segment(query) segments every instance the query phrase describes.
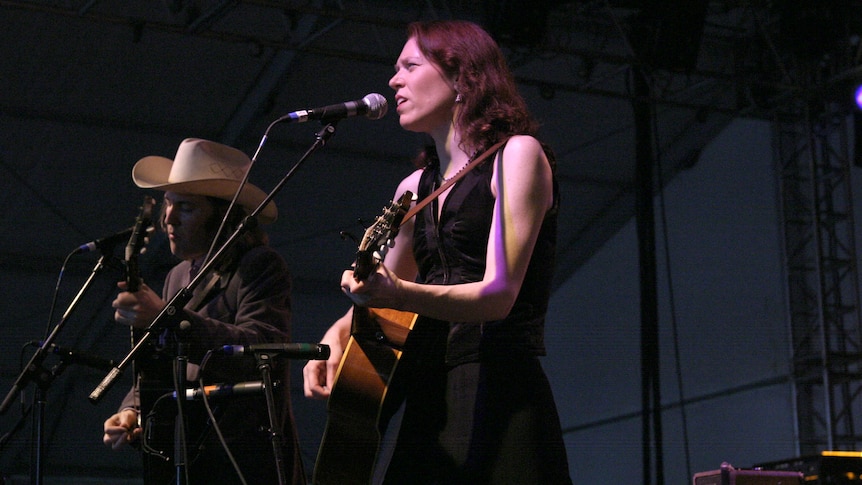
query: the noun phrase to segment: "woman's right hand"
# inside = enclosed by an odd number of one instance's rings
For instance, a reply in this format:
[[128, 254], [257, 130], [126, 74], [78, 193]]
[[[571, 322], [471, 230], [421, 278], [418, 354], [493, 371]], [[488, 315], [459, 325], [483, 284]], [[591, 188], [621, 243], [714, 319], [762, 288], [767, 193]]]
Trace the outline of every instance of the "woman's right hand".
[[329, 345], [330, 351], [330, 357], [326, 360], [310, 360], [303, 369], [304, 393], [307, 398], [320, 399], [324, 400], [329, 398], [343, 351], [339, 343], [328, 343], [321, 341], [324, 344]]
[[352, 308], [332, 325], [319, 343], [329, 346], [331, 356], [326, 360], [310, 360], [303, 369], [304, 393], [307, 398], [320, 399], [327, 399], [330, 395], [346, 344], [349, 340], [352, 321], [353, 310]]

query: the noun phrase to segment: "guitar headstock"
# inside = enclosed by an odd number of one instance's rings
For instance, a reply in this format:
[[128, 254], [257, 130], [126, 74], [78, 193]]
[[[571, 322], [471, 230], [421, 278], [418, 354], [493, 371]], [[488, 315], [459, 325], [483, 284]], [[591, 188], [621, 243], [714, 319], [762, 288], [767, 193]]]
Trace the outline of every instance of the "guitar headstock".
[[138, 257], [143, 250], [149, 229], [152, 225], [152, 215], [155, 204], [155, 199], [149, 196], [145, 196], [134, 226], [130, 239], [125, 249], [126, 282], [128, 291], [137, 291], [141, 284], [140, 271], [138, 265]]
[[415, 198], [413, 192], [407, 191], [396, 201], [391, 201], [381, 215], [377, 216], [373, 224], [367, 228], [359, 245], [354, 268], [354, 278], [358, 281], [365, 279], [375, 270], [377, 265], [384, 260], [387, 252], [394, 244], [394, 239], [397, 235], [404, 216]]

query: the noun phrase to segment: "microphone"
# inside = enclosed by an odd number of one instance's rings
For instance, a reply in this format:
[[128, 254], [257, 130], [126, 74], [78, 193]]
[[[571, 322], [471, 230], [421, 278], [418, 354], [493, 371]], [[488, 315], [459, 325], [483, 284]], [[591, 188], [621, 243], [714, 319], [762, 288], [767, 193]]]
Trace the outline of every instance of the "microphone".
[[[256, 394], [262, 393], [265, 387], [263, 381], [248, 381], [234, 384], [225, 384], [223, 383], [206, 386], [202, 388], [190, 388], [185, 390], [185, 400], [200, 400], [204, 395], [208, 398]], [[173, 391], [172, 396], [175, 400], [178, 394]], [[277, 383], [273, 383], [273, 387], [277, 387]]]
[[89, 242], [78, 247], [72, 254], [76, 254], [93, 251], [97, 249], [104, 251], [111, 250], [119, 243], [123, 241], [128, 241], [135, 228], [131, 227], [111, 235]]
[[382, 94], [372, 93], [359, 100], [352, 101], [306, 110], [301, 110], [292, 112], [278, 119], [277, 122], [286, 121], [301, 123], [311, 120], [319, 120], [323, 122], [335, 121], [349, 117], [364, 115], [370, 119], [375, 120], [382, 118], [387, 112], [388, 107], [386, 98]]
[[115, 362], [92, 354], [58, 346], [54, 344], [50, 344], [47, 350], [54, 354], [59, 355], [64, 362], [86, 365], [90, 367], [102, 370], [109, 370], [115, 367]]
[[262, 353], [269, 353], [293, 359], [318, 360], [325, 360], [329, 358], [330, 354], [330, 349], [328, 345], [320, 344], [294, 343], [268, 343], [264, 344], [255, 344], [247, 346], [237, 345], [225, 345], [222, 349], [223, 353], [228, 356], [256, 355]]

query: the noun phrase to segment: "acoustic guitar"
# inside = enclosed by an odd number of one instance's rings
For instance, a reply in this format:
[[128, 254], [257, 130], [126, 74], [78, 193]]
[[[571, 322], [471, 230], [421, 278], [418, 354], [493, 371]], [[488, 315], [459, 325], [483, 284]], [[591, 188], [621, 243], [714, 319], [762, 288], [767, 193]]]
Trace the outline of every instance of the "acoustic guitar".
[[[387, 395], [391, 389], [404, 344], [417, 319], [417, 314], [388, 309], [354, 306], [351, 336], [342, 357], [328, 402], [328, 419], [314, 469], [313, 483], [317, 485], [336, 485], [367, 484], [372, 479], [385, 425], [381, 420]], [[414, 197], [409, 191], [391, 203], [366, 231], [358, 249], [354, 269], [354, 277], [359, 281], [366, 279], [384, 258]]]

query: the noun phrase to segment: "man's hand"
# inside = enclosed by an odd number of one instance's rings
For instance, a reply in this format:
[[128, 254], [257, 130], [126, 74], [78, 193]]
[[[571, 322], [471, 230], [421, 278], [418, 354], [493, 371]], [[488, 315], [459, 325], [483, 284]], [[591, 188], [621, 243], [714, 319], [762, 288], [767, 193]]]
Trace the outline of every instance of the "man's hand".
[[131, 443], [137, 442], [141, 434], [141, 429], [138, 425], [138, 412], [133, 409], [124, 409], [106, 420], [104, 424], [104, 432], [103, 441], [105, 445], [110, 447], [114, 450], [119, 450]]

